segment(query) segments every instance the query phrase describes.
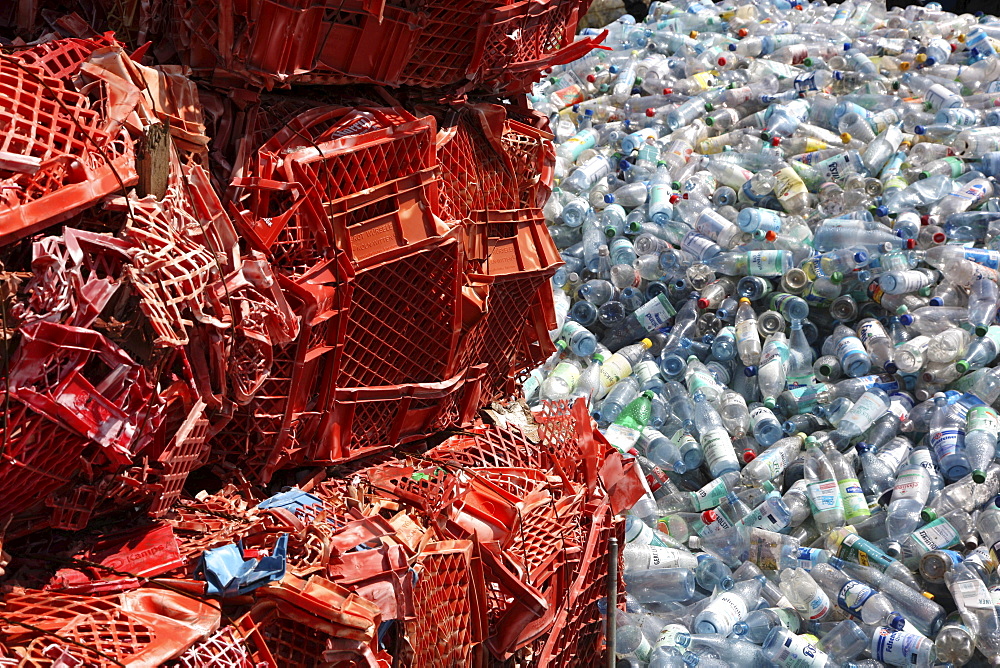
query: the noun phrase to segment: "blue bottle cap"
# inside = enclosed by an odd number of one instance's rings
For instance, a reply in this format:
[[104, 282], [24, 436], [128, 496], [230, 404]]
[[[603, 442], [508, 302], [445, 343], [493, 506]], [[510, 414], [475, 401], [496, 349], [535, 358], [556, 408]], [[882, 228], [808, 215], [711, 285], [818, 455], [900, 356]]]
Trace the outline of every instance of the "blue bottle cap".
[[609, 68], [609, 72], [612, 74], [616, 74], [619, 73], [620, 69], [617, 65], [611, 65]]
[[909, 314], [901, 314], [900, 317], [900, 322], [905, 326], [913, 325], [912, 324], [914, 320], [913, 316]]
[[868, 256], [867, 252], [863, 251], [859, 251], [854, 254], [854, 260], [859, 263], [862, 263], [868, 260]]
[[728, 45], [728, 47], [729, 51], [734, 52], [738, 49], [737, 48], [736, 44], [732, 43]]
[[613, 194], [611, 193], [607, 193], [604, 197], [604, 199], [605, 203], [610, 204], [614, 203], [615, 202], [615, 198]]
[[619, 169], [623, 171], [625, 171], [631, 168], [632, 167], [631, 163], [627, 160], [626, 159], [622, 159], [619, 163]]
[[[579, 113], [579, 104], [577, 103], [572, 106], [572, 111], [575, 113]], [[589, 112], [592, 111], [588, 109], [587, 111]]]
[[928, 301], [929, 305], [934, 306], [943, 306], [943, 300], [939, 297], [933, 297]]
[[925, 67], [930, 67], [936, 64], [937, 60], [933, 57], [927, 57], [923, 65]]
[[876, 208], [875, 213], [877, 216], [882, 217], [887, 216], [889, 212], [888, 208], [884, 204]]
[[744, 375], [747, 377], [754, 377], [757, 373], [757, 365], [749, 365], [744, 368]]

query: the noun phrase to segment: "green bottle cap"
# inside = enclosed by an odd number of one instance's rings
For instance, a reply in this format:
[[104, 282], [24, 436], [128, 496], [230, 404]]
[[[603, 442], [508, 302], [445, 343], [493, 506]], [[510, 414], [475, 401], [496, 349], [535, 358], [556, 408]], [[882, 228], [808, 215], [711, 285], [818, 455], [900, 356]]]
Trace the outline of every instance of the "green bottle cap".
[[959, 372], [964, 373], [968, 371], [970, 367], [968, 361], [963, 359], [956, 362], [956, 368]]

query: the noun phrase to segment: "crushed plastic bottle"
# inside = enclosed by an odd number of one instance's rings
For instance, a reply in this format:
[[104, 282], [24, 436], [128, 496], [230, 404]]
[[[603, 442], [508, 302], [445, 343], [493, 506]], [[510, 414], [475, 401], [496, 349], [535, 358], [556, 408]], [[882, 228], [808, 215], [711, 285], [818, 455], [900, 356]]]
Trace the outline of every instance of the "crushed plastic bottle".
[[[552, 281], [562, 320], [550, 334], [556, 352], [525, 383], [527, 403], [583, 398], [606, 440], [640, 465], [649, 485], [626, 519], [625, 574], [627, 608], [618, 618], [616, 653], [621, 666], [847, 667], [1000, 665], [1000, 460], [997, 446], [1000, 385], [1000, 54], [1000, 18], [951, 14], [935, 3], [887, 10], [882, 0], [826, 2], [673, 0], [651, 3], [646, 21], [612, 23], [604, 49], [553, 70], [528, 99], [556, 127], [555, 190], [543, 213], [566, 265]], [[594, 73], [571, 97], [552, 82]]]

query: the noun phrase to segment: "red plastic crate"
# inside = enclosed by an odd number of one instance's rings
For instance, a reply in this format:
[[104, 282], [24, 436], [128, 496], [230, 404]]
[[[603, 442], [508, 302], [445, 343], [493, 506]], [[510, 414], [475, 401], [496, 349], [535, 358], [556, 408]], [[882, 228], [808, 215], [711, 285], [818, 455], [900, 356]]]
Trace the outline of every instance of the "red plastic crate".
[[413, 647], [412, 665], [431, 668], [448, 668], [473, 665], [473, 648], [484, 640], [484, 631], [477, 603], [483, 603], [483, 576], [475, 555], [475, 544], [468, 540], [435, 542], [427, 545], [418, 558], [413, 595], [415, 618], [406, 625], [407, 634]]
[[62, 221], [89, 207], [102, 198], [137, 182], [133, 142], [123, 128], [113, 135], [104, 130], [106, 119], [93, 108], [88, 97], [68, 88], [63, 80], [48, 76], [43, 69], [24, 65], [14, 58], [2, 58], [0, 62], [0, 99], [5, 101], [0, 111], [0, 151], [10, 154], [8, 160], [20, 164], [15, 171], [4, 170], [0, 179], [0, 243], [8, 244], [46, 227]]
[[[437, 137], [437, 152], [442, 176], [441, 187], [441, 208], [443, 217], [464, 221], [476, 212], [542, 207], [551, 191], [555, 157], [550, 134], [515, 120], [509, 116], [513, 108], [491, 104], [465, 104], [453, 122], [443, 122]], [[445, 109], [433, 108], [441, 118], [451, 118]]]
[[433, 117], [418, 119], [401, 109], [320, 107], [298, 114], [253, 153], [232, 185], [231, 207], [241, 231], [253, 247], [268, 253], [278, 270], [287, 275], [300, 275], [309, 267], [333, 256], [339, 248], [358, 268], [400, 253], [410, 245], [445, 234], [449, 228], [437, 218], [438, 180], [432, 171], [436, 163], [434, 146], [435, 124]]
[[407, 255], [358, 270], [354, 280], [347, 328], [340, 353], [338, 370], [333, 379], [338, 388], [359, 388], [417, 383], [439, 382], [452, 377], [468, 364], [457, 365], [456, 350], [461, 329], [460, 297], [462, 285], [463, 255], [461, 245], [453, 236], [409, 247]]
[[233, 6], [202, 0], [180, 0], [175, 6], [172, 29], [182, 61], [199, 75], [223, 81], [231, 74], [266, 87], [295, 83], [347, 84], [369, 83], [463, 90], [478, 86], [511, 91], [525, 90], [544, 68], [581, 57], [597, 43], [590, 38], [572, 43], [578, 20], [584, 13], [590, 0], [459, 0], [419, 0], [403, 2], [319, 0], [253, 0]]
[[300, 463], [305, 456], [305, 448], [318, 433], [319, 424], [332, 402], [333, 385], [331, 379], [336, 372], [338, 351], [347, 332], [347, 317], [352, 301], [353, 271], [344, 258], [325, 264], [325, 272], [299, 282], [279, 275], [279, 284], [299, 319], [300, 329], [296, 341], [275, 351], [270, 374], [247, 405], [238, 408], [232, 420], [212, 442], [214, 459], [228, 469], [245, 468], [247, 474], [267, 481], [276, 470]]
[[469, 424], [478, 407], [480, 379], [462, 374], [443, 382], [379, 387], [353, 388], [338, 388], [323, 431], [325, 439], [313, 454], [312, 461], [319, 463], [334, 463], [367, 455], [398, 444], [420, 439], [446, 428]]

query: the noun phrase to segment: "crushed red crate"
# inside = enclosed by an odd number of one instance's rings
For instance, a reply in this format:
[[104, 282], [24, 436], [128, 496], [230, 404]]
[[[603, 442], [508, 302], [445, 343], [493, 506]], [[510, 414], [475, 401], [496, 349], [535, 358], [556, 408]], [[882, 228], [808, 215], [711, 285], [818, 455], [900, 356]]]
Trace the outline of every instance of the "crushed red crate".
[[174, 4], [172, 30], [181, 59], [200, 76], [222, 81], [234, 76], [268, 87], [293, 83], [349, 84], [358, 83], [464, 89], [474, 88], [523, 91], [548, 67], [580, 58], [598, 43], [589, 37], [573, 42], [577, 24], [591, 0], [524, 0], [516, 3], [499, 0], [423, 0], [413, 3], [366, 1], [252, 0], [240, 6], [219, 5], [205, 0], [180, 0]]
[[342, 250], [358, 268], [406, 251], [409, 246], [446, 234], [449, 228], [437, 218], [438, 178], [432, 171], [435, 164], [435, 123], [432, 117], [417, 118], [400, 108], [317, 107], [293, 117], [260, 147], [244, 147], [249, 157], [232, 182], [231, 206], [241, 231], [254, 247], [269, 254], [274, 263], [285, 275], [299, 275], [308, 268]]

